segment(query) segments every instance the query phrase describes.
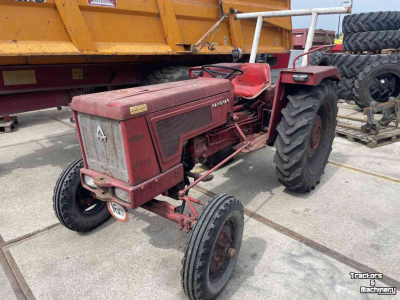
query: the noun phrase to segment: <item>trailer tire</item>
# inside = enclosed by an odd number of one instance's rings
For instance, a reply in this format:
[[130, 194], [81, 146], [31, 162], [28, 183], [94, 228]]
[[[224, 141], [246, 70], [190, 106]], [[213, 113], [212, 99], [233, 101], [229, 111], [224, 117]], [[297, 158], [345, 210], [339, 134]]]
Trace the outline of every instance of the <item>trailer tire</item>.
[[[400, 61], [392, 57], [391, 59], [384, 59], [375, 62], [365, 67], [363, 71], [359, 73], [359, 74], [355, 80], [353, 89], [354, 99], [360, 108], [364, 108], [369, 107], [372, 101], [377, 101], [377, 99], [373, 98], [371, 94], [371, 84], [373, 90], [375, 89], [373, 83], [376, 83], [376, 77], [378, 80], [380, 76], [384, 76], [388, 77], [390, 75], [394, 77], [395, 82], [394, 89], [391, 93], [387, 93], [389, 98], [390, 96], [397, 97], [400, 93]], [[391, 88], [393, 84], [389, 83], [389, 88]], [[383, 98], [382, 100], [377, 102], [385, 102]]]
[[189, 79], [189, 71], [188, 67], [182, 66], [168, 66], [159, 68], [153, 70], [142, 83], [141, 85], [149, 85], [165, 83], [180, 81]]
[[326, 166], [332, 147], [333, 140], [335, 136], [336, 119], [338, 110], [337, 103], [338, 99], [336, 90], [337, 86], [335, 82], [325, 79], [317, 86], [310, 86], [298, 87], [293, 94], [287, 97], [288, 101], [287, 106], [282, 111], [282, 119], [277, 128], [278, 136], [275, 142], [276, 152], [274, 159], [276, 166], [276, 172], [280, 182], [289, 189], [298, 192], [308, 192], [318, 184]]
[[[183, 259], [182, 258], [181, 280], [182, 288], [189, 299], [194, 300], [203, 300], [214, 299], [223, 289], [226, 285], [232, 273], [239, 254], [243, 235], [244, 221], [243, 207], [239, 200], [232, 196], [226, 195], [217, 195], [206, 205], [190, 235]], [[219, 245], [221, 241], [221, 234], [224, 239], [227, 238], [229, 246], [223, 246]], [[229, 257], [227, 249], [234, 249], [236, 253], [233, 257]], [[216, 259], [218, 255], [222, 266], [216, 266]], [[221, 248], [226, 250], [224, 251], [225, 255], [220, 255]]]
[[88, 196], [91, 196], [90, 192], [82, 187], [80, 179], [80, 169], [83, 168], [83, 159], [80, 157], [71, 163], [61, 174], [54, 189], [53, 200], [53, 208], [57, 217], [62, 225], [71, 230], [81, 232], [87, 232], [92, 230], [104, 223], [111, 216], [105, 202], [95, 199], [89, 204], [84, 204], [79, 201], [78, 197], [85, 199], [93, 200], [90, 198], [82, 198]]
[[354, 33], [349, 33], [344, 35], [343, 43], [343, 47], [344, 51], [350, 51], [354, 52], [361, 51], [376, 51], [386, 49], [398, 49], [400, 46], [400, 30], [391, 30], [389, 31], [373, 31]]
[[310, 53], [309, 58], [310, 58], [310, 65], [321, 66], [330, 66], [330, 55], [323, 51], [317, 51]]
[[371, 31], [396, 30], [400, 29], [400, 11], [380, 11], [378, 12], [373, 12], [356, 14], [346, 15], [343, 20], [342, 27], [343, 33], [351, 33]]

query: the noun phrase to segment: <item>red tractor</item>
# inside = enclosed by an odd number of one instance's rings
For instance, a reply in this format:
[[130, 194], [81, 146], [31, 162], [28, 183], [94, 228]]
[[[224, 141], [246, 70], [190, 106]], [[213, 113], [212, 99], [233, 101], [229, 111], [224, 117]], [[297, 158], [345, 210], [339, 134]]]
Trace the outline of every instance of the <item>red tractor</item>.
[[[299, 192], [309, 192], [319, 183], [330, 154], [335, 133], [337, 110], [336, 82], [341, 78], [335, 67], [308, 66], [281, 71], [277, 86], [271, 85], [270, 69], [267, 64], [250, 63], [202, 66], [190, 70], [191, 80], [107, 92], [74, 97], [72, 104], [73, 114], [78, 134], [82, 155], [64, 170], [56, 185], [53, 198], [56, 215], [64, 226], [75, 231], [90, 231], [102, 224], [112, 215], [125, 223], [128, 219], [127, 208], [133, 209], [141, 207], [177, 223], [180, 229], [192, 232], [185, 252], [181, 274], [184, 291], [190, 299], [214, 299], [228, 281], [239, 254], [244, 226], [242, 205], [234, 196], [224, 195], [217, 196], [206, 204], [189, 196], [188, 191], [200, 181], [213, 180], [211, 173], [239, 153], [246, 153], [274, 145], [277, 151], [275, 155], [276, 171], [279, 181], [289, 189]], [[202, 176], [191, 172], [195, 165], [206, 162], [215, 166]], [[183, 203], [177, 207], [165, 201], [154, 200], [160, 194]], [[206, 206], [201, 214], [194, 207], [194, 203]], [[191, 213], [184, 213], [185, 203], [189, 208]], [[195, 178], [191, 184], [189, 178]]]

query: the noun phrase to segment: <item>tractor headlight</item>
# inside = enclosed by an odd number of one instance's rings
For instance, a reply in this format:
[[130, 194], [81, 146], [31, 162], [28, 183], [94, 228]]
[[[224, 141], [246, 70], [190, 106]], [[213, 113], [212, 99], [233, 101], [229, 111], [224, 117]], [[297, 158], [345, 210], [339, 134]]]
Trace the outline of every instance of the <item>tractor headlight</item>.
[[85, 175], [83, 176], [85, 184], [91, 187], [96, 189], [97, 187], [98, 186], [94, 183], [94, 179], [92, 177]]
[[297, 82], [307, 82], [309, 79], [309, 75], [305, 74], [294, 74], [293, 76], [293, 80]]
[[125, 202], [130, 203], [130, 199], [129, 194], [127, 191], [117, 188], [114, 188], [114, 193], [117, 198]]

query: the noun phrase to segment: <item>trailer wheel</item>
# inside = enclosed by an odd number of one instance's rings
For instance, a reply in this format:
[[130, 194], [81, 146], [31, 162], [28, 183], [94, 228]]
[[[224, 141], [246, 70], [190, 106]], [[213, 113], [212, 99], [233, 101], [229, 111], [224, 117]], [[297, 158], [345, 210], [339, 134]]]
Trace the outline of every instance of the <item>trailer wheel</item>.
[[142, 83], [141, 85], [149, 85], [165, 83], [180, 81], [189, 79], [189, 71], [188, 67], [182, 66], [168, 66], [164, 67], [158, 68], [152, 71]]
[[80, 169], [83, 168], [83, 158], [78, 158], [62, 172], [58, 180], [54, 189], [53, 202], [53, 208], [57, 217], [63, 226], [71, 230], [81, 232], [86, 232], [94, 229], [105, 222], [110, 216], [106, 203], [95, 198], [91, 192], [82, 187], [80, 179]]
[[220, 195], [215, 197], [206, 205], [195, 226], [190, 236], [182, 262], [181, 279], [182, 286], [186, 295], [192, 300], [201, 300], [214, 299], [220, 293], [227, 283], [231, 275], [239, 254], [242, 240], [244, 223], [243, 208], [239, 200], [229, 195]]
[[277, 127], [278, 136], [275, 142], [276, 152], [274, 159], [276, 166], [276, 173], [281, 183], [288, 188], [297, 192], [308, 192], [318, 184], [323, 173], [332, 149], [332, 145], [335, 134], [337, 111], [337, 100], [336, 83], [332, 81], [325, 79], [317, 86], [310, 86], [298, 87], [294, 93], [288, 97], [288, 104], [282, 111], [283, 118]]

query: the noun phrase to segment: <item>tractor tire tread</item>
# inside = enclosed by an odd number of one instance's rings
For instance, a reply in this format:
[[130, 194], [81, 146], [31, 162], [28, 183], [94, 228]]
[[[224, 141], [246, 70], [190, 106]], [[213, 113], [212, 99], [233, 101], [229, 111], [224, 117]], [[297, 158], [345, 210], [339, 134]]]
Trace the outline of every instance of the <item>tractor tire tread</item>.
[[372, 31], [352, 33], [348, 33], [344, 35], [343, 44], [343, 50], [346, 51], [358, 52], [359, 51], [375, 51], [387, 49], [396, 49], [400, 48], [400, 30], [388, 30], [386, 31]]
[[342, 27], [343, 33], [352, 33], [372, 31], [395, 30], [400, 30], [400, 11], [380, 11], [378, 12], [374, 12], [354, 14], [349, 15], [345, 16], [343, 20]]
[[212, 250], [212, 246], [214, 241], [213, 237], [219, 232], [215, 232], [224, 224], [218, 224], [224, 221], [224, 217], [229, 210], [237, 209], [243, 212], [243, 207], [239, 200], [232, 196], [228, 195], [218, 195], [206, 204], [195, 226], [190, 235], [183, 259], [182, 258], [181, 283], [185, 294], [192, 300], [201, 300], [205, 299], [203, 291], [204, 289], [203, 282], [208, 266], [206, 257], [208, 252]]
[[309, 58], [310, 62], [309, 63], [310, 65], [321, 66], [329, 66], [330, 64], [330, 57], [328, 53], [324, 51], [317, 51], [310, 53]]
[[98, 217], [84, 223], [82, 222], [77, 222], [71, 215], [71, 204], [69, 200], [77, 177], [80, 178], [80, 169], [84, 167], [82, 156], [73, 161], [61, 174], [55, 185], [53, 197], [53, 208], [57, 217], [62, 225], [71, 230], [81, 232], [88, 232], [102, 224], [109, 219], [110, 215], [107, 206], [103, 206], [106, 207]]
[[[326, 79], [318, 86], [312, 87], [304, 87], [300, 88], [290, 96], [287, 97], [289, 101], [285, 109], [282, 110], [283, 117], [280, 123], [277, 127], [278, 135], [275, 143], [276, 153], [274, 159], [276, 166], [276, 173], [280, 182], [288, 188], [297, 192], [308, 192], [315, 187], [319, 181], [329, 157], [334, 136], [332, 133], [328, 151], [324, 160], [322, 170], [315, 176], [308, 176], [307, 159], [307, 149], [314, 118], [318, 111], [320, 103], [328, 93], [337, 101], [337, 83]], [[338, 109], [336, 104], [332, 109], [333, 118], [336, 119]], [[288, 123], [286, 115], [290, 117]]]

